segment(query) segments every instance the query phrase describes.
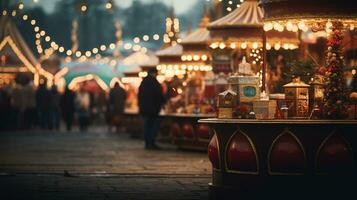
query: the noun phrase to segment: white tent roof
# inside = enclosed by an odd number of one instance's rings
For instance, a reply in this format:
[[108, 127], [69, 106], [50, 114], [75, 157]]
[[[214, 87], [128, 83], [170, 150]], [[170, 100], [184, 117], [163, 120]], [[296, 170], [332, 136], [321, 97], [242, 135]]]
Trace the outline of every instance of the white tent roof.
[[183, 49], [182, 45], [177, 44], [177, 45], [170, 46], [161, 50], [159, 50], [156, 52], [156, 56], [178, 56], [182, 55], [183, 51]]
[[146, 52], [146, 53], [139, 51], [134, 53], [133, 53], [124, 59], [123, 58], [122, 64], [125, 65], [134, 65], [138, 67], [143, 66], [155, 66], [159, 63], [159, 59], [157, 57], [153, 52], [149, 51]]
[[[211, 40], [215, 39], [220, 40], [225, 37], [227, 40], [243, 42], [254, 42], [261, 39], [261, 31], [263, 31], [263, 18], [264, 14], [263, 10], [259, 6], [258, 0], [245, 0], [241, 5], [229, 14], [209, 24], [208, 28], [210, 31]], [[279, 32], [279, 31], [272, 30], [267, 32], [266, 33], [268, 43], [274, 44], [279, 43], [287, 43], [292, 44], [296, 47], [299, 41], [296, 33], [288, 31]], [[215, 33], [216, 29], [220, 31]]]
[[209, 27], [216, 27], [237, 26], [263, 26], [263, 11], [258, 5], [258, 0], [245, 0], [241, 5], [240, 7], [235, 9], [234, 11], [227, 15], [209, 24]]

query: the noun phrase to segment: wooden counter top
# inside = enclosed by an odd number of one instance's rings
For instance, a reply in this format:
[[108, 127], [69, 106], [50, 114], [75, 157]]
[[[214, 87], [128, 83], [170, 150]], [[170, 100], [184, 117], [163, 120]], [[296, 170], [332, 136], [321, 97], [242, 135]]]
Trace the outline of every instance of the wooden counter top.
[[[177, 113], [160, 113], [160, 116], [163, 117], [174, 117], [191, 118], [209, 118], [216, 117], [216, 115], [214, 114], [193, 114]], [[139, 115], [139, 112], [134, 110], [125, 110], [124, 113], [126, 115]]]
[[335, 125], [342, 124], [352, 124], [357, 125], [357, 120], [301, 120], [296, 119], [278, 120], [268, 120], [248, 119], [223, 119], [213, 118], [209, 118], [207, 119], [201, 119], [200, 118], [199, 123], [218, 124], [308, 124], [306, 125], [311, 124], [311, 125], [318, 124], [337, 124]]

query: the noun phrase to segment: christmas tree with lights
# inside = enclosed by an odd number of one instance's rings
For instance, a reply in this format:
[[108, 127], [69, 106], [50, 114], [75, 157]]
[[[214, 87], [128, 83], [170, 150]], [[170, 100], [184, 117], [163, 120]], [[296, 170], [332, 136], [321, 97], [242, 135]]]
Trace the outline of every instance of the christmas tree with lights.
[[328, 47], [327, 52], [326, 68], [326, 72], [325, 77], [327, 82], [325, 90], [325, 94], [324, 105], [323, 109], [324, 117], [330, 119], [342, 119], [347, 117], [347, 92], [343, 70], [342, 42], [343, 40], [343, 24], [340, 22], [328, 22], [327, 27], [331, 29], [330, 35], [327, 42]]

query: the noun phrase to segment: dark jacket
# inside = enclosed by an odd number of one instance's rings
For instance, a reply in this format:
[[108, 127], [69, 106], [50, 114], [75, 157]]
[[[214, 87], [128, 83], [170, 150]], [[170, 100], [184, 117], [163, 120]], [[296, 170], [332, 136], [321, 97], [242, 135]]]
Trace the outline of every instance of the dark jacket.
[[118, 86], [110, 90], [109, 101], [109, 106], [110, 112], [114, 115], [123, 114], [125, 105], [126, 97], [126, 93], [124, 89], [122, 87]]
[[138, 99], [139, 107], [139, 111], [142, 116], [158, 116], [159, 112], [160, 112], [161, 108], [165, 102], [165, 100], [161, 85], [160, 84], [155, 77], [153, 77], [149, 75], [149, 76], [145, 77], [141, 83], [139, 88]]
[[61, 111], [64, 119], [70, 118], [74, 118], [73, 117], [75, 110], [75, 93], [68, 89], [66, 89], [64, 93], [61, 97], [60, 101]]
[[48, 111], [51, 105], [51, 94], [49, 90], [48, 91], [45, 85], [40, 85], [36, 93], [36, 103], [38, 110], [43, 111]]

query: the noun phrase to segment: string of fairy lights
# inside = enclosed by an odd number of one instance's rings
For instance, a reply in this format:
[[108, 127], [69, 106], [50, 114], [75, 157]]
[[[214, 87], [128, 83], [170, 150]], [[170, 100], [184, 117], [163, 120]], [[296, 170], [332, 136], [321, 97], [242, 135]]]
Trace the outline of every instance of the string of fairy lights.
[[[139, 43], [144, 42], [148, 42], [151, 40], [157, 41], [161, 38], [164, 38], [164, 42], [167, 42], [166, 38], [162, 37], [157, 33], [150, 35], [146, 34], [140, 37], [138, 36], [134, 37], [130, 42], [125, 42], [122, 40], [107, 45], [103, 44], [97, 46], [89, 50], [83, 51], [78, 51], [80, 50], [73, 51], [73, 49], [67, 49], [55, 41], [53, 39], [47, 32], [40, 27], [35, 19], [30, 19], [30, 15], [24, 14], [21, 19], [26, 22], [28, 22], [33, 26], [33, 30], [35, 34], [35, 41], [37, 52], [45, 58], [49, 58], [55, 52], [66, 55], [66, 61], [70, 61], [72, 56], [77, 58], [79, 61], [83, 61], [89, 58], [93, 57], [97, 60], [101, 59], [101, 53], [102, 53], [109, 49], [113, 50], [121, 47], [125, 50], [139, 51], [146, 52], [148, 48], [140, 46]], [[17, 4], [16, 8], [9, 13], [6, 9], [2, 11], [2, 16], [10, 15], [14, 17], [18, 15], [18, 11], [24, 10], [25, 6], [22, 2]], [[80, 8], [81, 12], [85, 12], [89, 9], [87, 5], [83, 4]], [[106, 9], [112, 9], [113, 4], [109, 0], [105, 5]], [[49, 48], [43, 48], [46, 44]]]
[[[152, 38], [152, 40], [157, 41], [162, 37], [164, 43], [172, 43], [171, 39], [172, 35], [177, 33], [179, 29], [179, 23], [177, 18], [166, 18], [166, 27], [169, 27], [174, 22], [175, 31], [167, 32], [162, 36], [156, 33], [150, 36], [148, 35], [144, 35], [140, 37], [134, 37], [131, 42], [118, 41], [114, 43], [110, 43], [109, 45], [102, 44], [89, 50], [83, 51], [78, 51], [80, 50], [73, 51], [73, 49], [67, 49], [55, 41], [53, 39], [45, 30], [41, 29], [36, 20], [31, 18], [25, 14], [21, 17], [23, 21], [28, 21], [33, 27], [35, 34], [36, 39], [35, 41], [37, 52], [45, 58], [49, 58], [52, 54], [56, 52], [67, 56], [66, 60], [68, 61], [71, 60], [71, 56], [76, 57], [80, 60], [85, 60], [92, 57], [99, 59], [101, 58], [101, 53], [109, 49], [113, 50], [121, 47], [125, 50], [140, 51], [146, 52], [147, 49], [138, 44], [141, 42], [149, 42]], [[17, 14], [17, 10], [23, 10], [25, 7], [24, 3], [21, 2], [17, 4], [17, 7], [10, 13], [14, 18]], [[82, 13], [88, 12], [89, 7], [84, 1], [80, 4], [79, 8]], [[113, 4], [112, 0], [108, 0], [104, 5], [105, 9], [109, 10], [113, 9]], [[233, 1], [230, 0], [226, 9], [228, 11], [232, 11]], [[10, 14], [7, 10], [3, 10], [2, 14], [5, 15]], [[180, 39], [176, 39], [178, 40], [173, 43], [180, 43]], [[33, 0], [34, 3], [38, 3], [38, 0]], [[219, 4], [224, 0], [218, 0]], [[46, 44], [49, 48], [43, 48]], [[241, 4], [245, 0], [240, 0]], [[235, 5], [239, 8], [240, 4]], [[205, 1], [209, 2], [212, 0], [207, 0]]]
[[[235, 8], [235, 7], [238, 8], [241, 6], [239, 5], [245, 1], [243, 0], [239, 0], [239, 3], [233, 4], [235, 3], [231, 0], [229, 0], [227, 1], [228, 5], [225, 9], [229, 12], [233, 11]], [[223, 0], [206, 0], [206, 2], [216, 1], [218, 3], [222, 3], [225, 1]]]

